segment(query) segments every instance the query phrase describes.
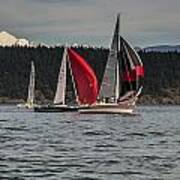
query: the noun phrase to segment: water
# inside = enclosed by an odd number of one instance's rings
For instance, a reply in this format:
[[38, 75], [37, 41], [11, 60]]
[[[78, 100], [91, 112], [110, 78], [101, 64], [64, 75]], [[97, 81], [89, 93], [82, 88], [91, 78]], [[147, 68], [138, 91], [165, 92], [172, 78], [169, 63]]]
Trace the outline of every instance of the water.
[[8, 179], [17, 180], [37, 180], [111, 180], [180, 180], [180, 106], [150, 107], [139, 107], [139, 111], [141, 115], [133, 117], [125, 117], [117, 115], [79, 115], [78, 113], [56, 114], [25, 112], [20, 111], [12, 106], [0, 106], [0, 179], [4, 180]]

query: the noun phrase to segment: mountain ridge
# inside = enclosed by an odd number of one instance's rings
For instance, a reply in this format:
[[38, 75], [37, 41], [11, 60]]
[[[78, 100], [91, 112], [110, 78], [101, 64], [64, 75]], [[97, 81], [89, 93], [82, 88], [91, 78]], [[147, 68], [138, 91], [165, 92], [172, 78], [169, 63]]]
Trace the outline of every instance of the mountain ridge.
[[[6, 31], [0, 31], [0, 46], [38, 46], [33, 43], [34, 42], [30, 42], [25, 38], [18, 38], [14, 35]], [[157, 45], [153, 46], [148, 46], [143, 48], [139, 47], [135, 47], [135, 50], [138, 51], [152, 52], [180, 52], [180, 45]], [[42, 45], [49, 47], [50, 46], [43, 43], [39, 43]], [[92, 46], [92, 47], [96, 48], [93, 46]], [[78, 46], [77, 44], [76, 46]], [[83, 46], [82, 44], [81, 46]]]
[[140, 50], [142, 50], [146, 52], [163, 52], [161, 53], [165, 52], [163, 53], [168, 52], [180, 52], [180, 45], [155, 45], [157, 46], [152, 46], [146, 47]]

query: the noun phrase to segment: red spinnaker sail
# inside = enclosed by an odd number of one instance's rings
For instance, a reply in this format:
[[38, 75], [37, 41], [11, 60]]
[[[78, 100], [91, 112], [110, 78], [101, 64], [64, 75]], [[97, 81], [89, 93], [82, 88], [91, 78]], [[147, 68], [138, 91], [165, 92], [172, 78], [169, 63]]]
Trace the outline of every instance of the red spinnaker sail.
[[92, 68], [86, 63], [85, 59], [84, 59], [72, 49], [69, 48], [68, 51], [69, 60], [71, 65], [72, 72], [74, 79], [76, 87], [78, 98], [79, 103], [82, 104], [91, 104], [95, 103], [97, 98], [98, 92], [98, 81], [94, 72]]

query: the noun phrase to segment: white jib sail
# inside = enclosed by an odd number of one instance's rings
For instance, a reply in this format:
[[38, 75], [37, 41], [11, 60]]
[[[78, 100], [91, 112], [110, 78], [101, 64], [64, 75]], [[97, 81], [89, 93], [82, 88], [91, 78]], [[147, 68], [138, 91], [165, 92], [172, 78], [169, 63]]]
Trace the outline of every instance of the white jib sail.
[[34, 99], [35, 93], [34, 95], [35, 87], [35, 68], [34, 63], [35, 62], [31, 61], [31, 66], [30, 79], [28, 89], [28, 97], [27, 102], [29, 105], [33, 105], [34, 101]]
[[60, 68], [60, 72], [59, 73], [57, 87], [55, 96], [54, 100], [54, 104], [61, 104], [65, 105], [65, 100], [66, 84], [66, 78], [67, 68], [66, 70], [67, 66], [67, 50], [65, 47], [62, 60]]

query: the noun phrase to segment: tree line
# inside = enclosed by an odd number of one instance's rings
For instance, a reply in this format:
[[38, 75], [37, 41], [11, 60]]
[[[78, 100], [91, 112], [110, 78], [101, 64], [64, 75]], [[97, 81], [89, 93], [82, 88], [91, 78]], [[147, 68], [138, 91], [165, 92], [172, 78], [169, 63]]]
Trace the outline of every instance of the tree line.
[[[36, 72], [36, 99], [41, 101], [46, 100], [51, 100], [54, 98], [59, 70], [63, 53], [63, 47], [51, 47], [40, 46], [36, 47], [0, 47], [0, 97], [7, 97], [13, 99], [27, 99], [27, 91], [29, 80], [30, 69], [31, 65], [31, 61], [34, 61]], [[169, 52], [165, 53], [155, 52], [148, 52], [140, 51], [139, 54], [144, 64], [145, 70], [144, 87], [143, 94], [145, 95], [160, 96], [164, 95], [165, 97], [168, 89], [176, 89], [176, 94], [180, 95], [180, 53], [176, 52]], [[99, 81], [101, 81], [105, 66], [108, 56], [108, 49], [102, 48], [91, 48], [79, 47], [75, 49], [80, 55], [84, 57], [94, 70], [97, 75]], [[68, 84], [69, 88], [71, 86]]]

